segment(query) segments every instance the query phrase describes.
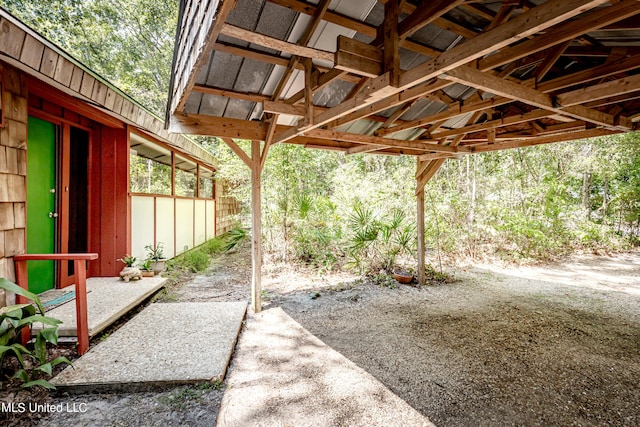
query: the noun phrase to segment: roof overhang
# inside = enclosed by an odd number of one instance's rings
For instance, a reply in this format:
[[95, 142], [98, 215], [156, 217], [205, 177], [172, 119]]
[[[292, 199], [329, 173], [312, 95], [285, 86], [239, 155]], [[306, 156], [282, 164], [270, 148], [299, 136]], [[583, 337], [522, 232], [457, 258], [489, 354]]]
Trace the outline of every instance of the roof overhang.
[[605, 0], [470, 1], [320, 0], [314, 4], [298, 0], [186, 0], [182, 2], [168, 115], [168, 131], [267, 141], [267, 145], [280, 142], [354, 153], [404, 154], [415, 155], [424, 163], [467, 154], [627, 132], [637, 129], [640, 118], [640, 0], [609, 1]]

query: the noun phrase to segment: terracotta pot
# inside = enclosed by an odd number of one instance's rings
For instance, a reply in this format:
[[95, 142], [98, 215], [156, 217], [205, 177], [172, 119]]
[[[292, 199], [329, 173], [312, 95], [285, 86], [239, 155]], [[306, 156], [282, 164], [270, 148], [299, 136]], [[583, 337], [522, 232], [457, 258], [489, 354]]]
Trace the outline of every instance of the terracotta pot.
[[154, 277], [155, 274], [154, 271], [147, 271], [143, 270], [141, 271], [142, 277]]
[[405, 284], [410, 284], [414, 276], [406, 273], [399, 273], [394, 272], [393, 274], [393, 278], [400, 283]]

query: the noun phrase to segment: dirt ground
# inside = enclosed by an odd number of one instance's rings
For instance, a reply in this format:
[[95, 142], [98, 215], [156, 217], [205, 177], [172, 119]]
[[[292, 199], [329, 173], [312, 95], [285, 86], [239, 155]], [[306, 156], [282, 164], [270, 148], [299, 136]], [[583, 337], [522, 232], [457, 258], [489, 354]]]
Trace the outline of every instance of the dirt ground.
[[[571, 257], [557, 264], [538, 267], [501, 268], [487, 264], [450, 269], [454, 282], [419, 288], [401, 284], [393, 288], [372, 285], [345, 274], [317, 275], [313, 271], [268, 263], [265, 268], [264, 290], [265, 307], [279, 307], [306, 329], [379, 380], [402, 399], [437, 425], [640, 425], [640, 252], [606, 257], [587, 255]], [[223, 391], [215, 388], [179, 387], [159, 392], [54, 397], [51, 403], [86, 403], [86, 413], [49, 414], [39, 425], [55, 426], [92, 425], [182, 425], [209, 426], [214, 424]], [[165, 301], [221, 301], [248, 300], [251, 262], [246, 248], [216, 261], [208, 275], [202, 275], [165, 296]]]

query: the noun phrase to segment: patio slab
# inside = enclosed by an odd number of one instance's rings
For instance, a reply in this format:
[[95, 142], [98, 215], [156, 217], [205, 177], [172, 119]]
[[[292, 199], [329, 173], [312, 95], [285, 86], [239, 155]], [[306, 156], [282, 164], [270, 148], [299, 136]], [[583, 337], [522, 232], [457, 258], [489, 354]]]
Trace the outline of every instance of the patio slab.
[[250, 317], [237, 346], [217, 420], [217, 427], [254, 426], [385, 426], [434, 426], [429, 420], [396, 395], [370, 374], [313, 335], [280, 308], [272, 308]]
[[[87, 278], [87, 306], [89, 333], [90, 338], [97, 335], [118, 319], [138, 305], [158, 290], [163, 287], [168, 279], [160, 277], [147, 278], [127, 283], [114, 277], [107, 278]], [[59, 337], [77, 337], [75, 298], [51, 310], [47, 311], [46, 315], [64, 322], [59, 326], [58, 333]], [[38, 331], [38, 326], [34, 326], [34, 333]], [[64, 289], [73, 290], [73, 285]]]
[[145, 390], [152, 386], [167, 386], [215, 381], [223, 378], [245, 315], [247, 304], [243, 302], [190, 302], [186, 303], [153, 303], [143, 310], [104, 341], [93, 348], [74, 363], [75, 370], [70, 366], [51, 380], [51, 384], [64, 391], [75, 393], [126, 390]]

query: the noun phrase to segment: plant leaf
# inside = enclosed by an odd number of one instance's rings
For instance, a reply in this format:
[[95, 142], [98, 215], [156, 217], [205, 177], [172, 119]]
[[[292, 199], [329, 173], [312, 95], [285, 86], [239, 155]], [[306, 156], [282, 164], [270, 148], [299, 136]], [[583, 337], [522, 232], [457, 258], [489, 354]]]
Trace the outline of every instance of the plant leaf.
[[40, 371], [46, 373], [47, 375], [51, 375], [52, 373], [52, 367], [51, 363], [45, 363], [41, 365], [34, 369], [34, 371]]
[[37, 359], [41, 364], [46, 362], [47, 353], [46, 346], [46, 341], [40, 332], [36, 338], [34, 349], [34, 354]]
[[40, 386], [46, 389], [51, 390], [55, 390], [56, 388], [47, 381], [43, 379], [39, 379], [37, 380], [31, 381], [22, 385], [21, 388], [29, 388], [35, 386]]
[[36, 303], [40, 311], [40, 313], [44, 313], [44, 309], [38, 296], [35, 294], [10, 281], [5, 278], [0, 278], [0, 288], [24, 297]]
[[27, 324], [31, 324], [39, 322], [45, 324], [45, 325], [56, 326], [62, 323], [60, 320], [45, 316], [39, 315], [34, 315], [21, 320], [19, 325], [21, 326]]
[[50, 362], [51, 366], [55, 366], [61, 363], [65, 363], [69, 365], [73, 368], [74, 368], [73, 363], [67, 358], [63, 356], [61, 356], [54, 359]]
[[58, 341], [58, 330], [57, 326], [52, 328], [48, 328], [42, 329], [39, 333], [43, 336], [45, 340], [55, 345]]
[[12, 351], [16, 356], [22, 367], [24, 367], [24, 360], [21, 354], [26, 354], [30, 355], [31, 353], [23, 346], [19, 344], [15, 343], [9, 346], [0, 346], [0, 358], [9, 351]]
[[25, 382], [29, 381], [29, 377], [27, 371], [24, 369], [19, 369], [13, 376], [13, 378], [16, 378], [21, 380], [24, 382]]

